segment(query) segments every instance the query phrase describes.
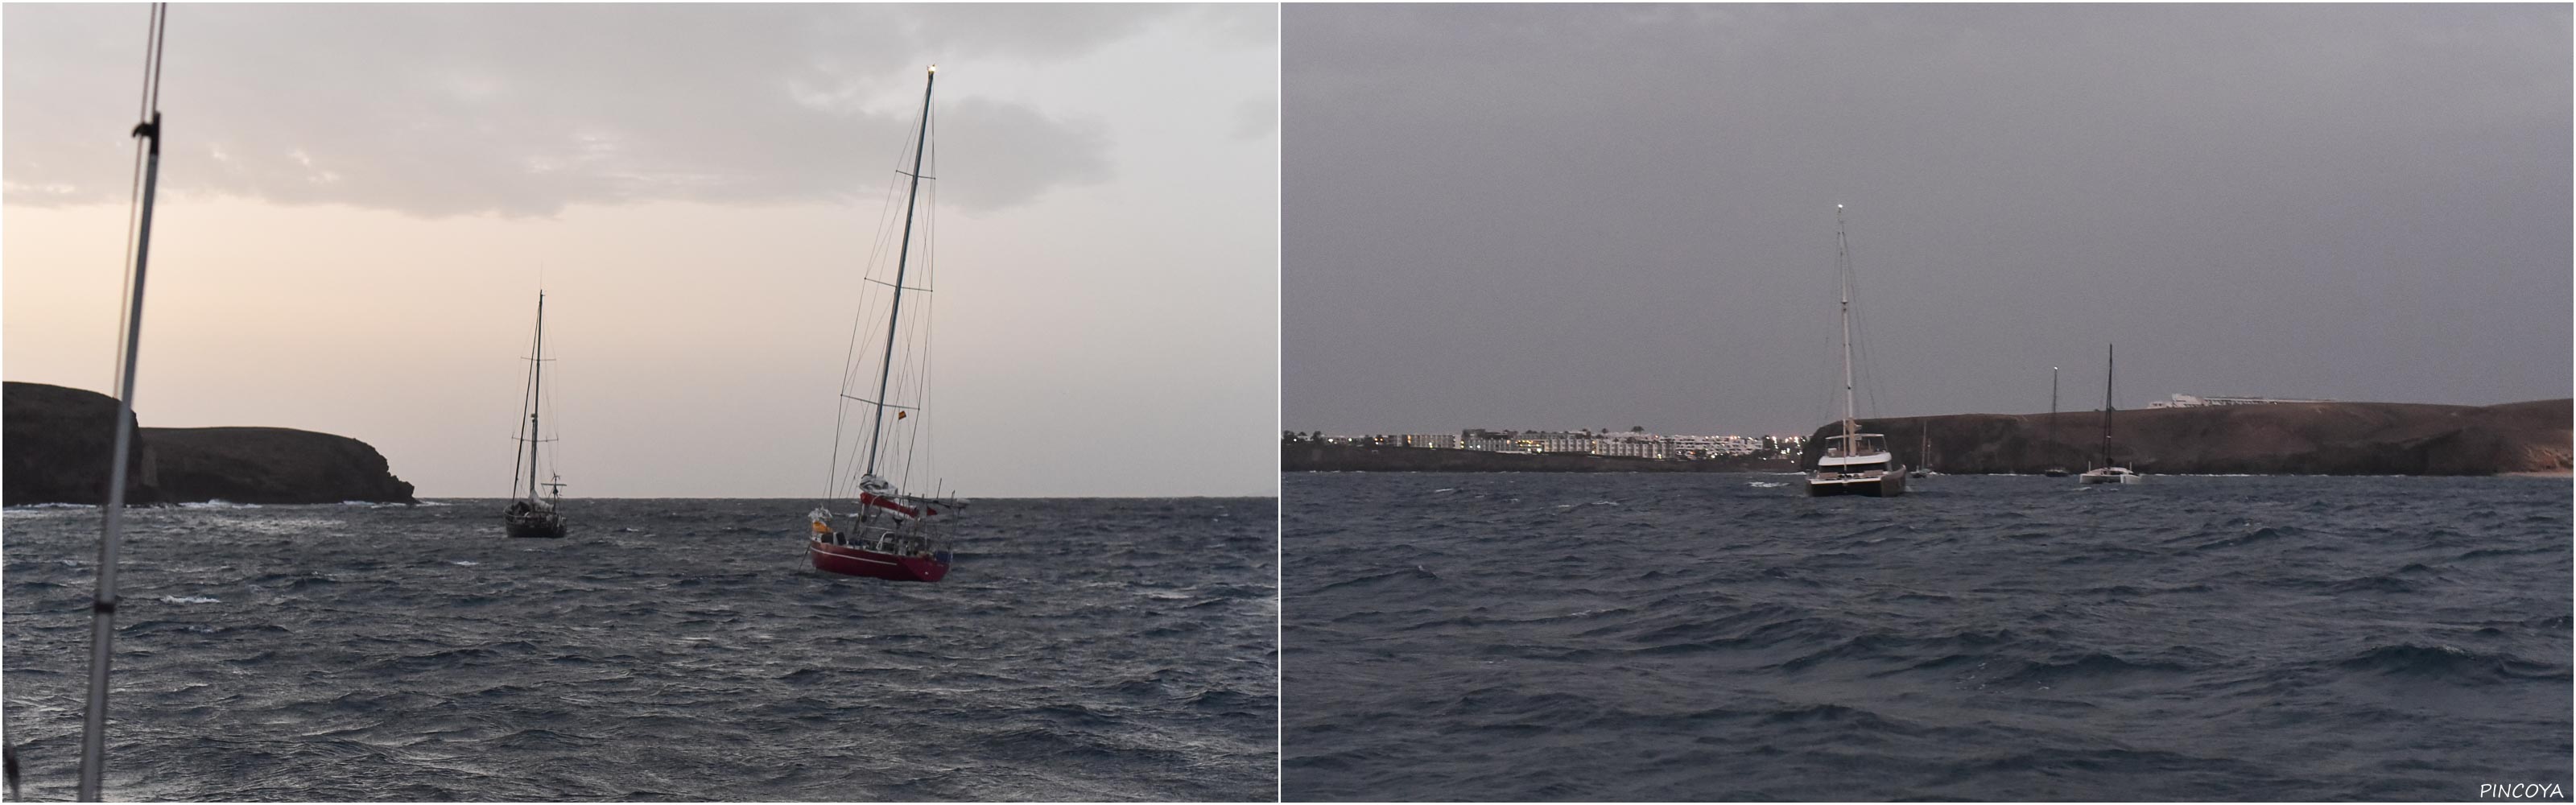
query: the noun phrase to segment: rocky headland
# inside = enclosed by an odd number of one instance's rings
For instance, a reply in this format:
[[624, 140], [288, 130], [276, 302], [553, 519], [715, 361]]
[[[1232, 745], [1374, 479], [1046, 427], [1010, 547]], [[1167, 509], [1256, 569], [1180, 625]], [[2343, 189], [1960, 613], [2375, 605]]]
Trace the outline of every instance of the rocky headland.
[[[356, 501], [414, 503], [412, 486], [391, 475], [386, 459], [367, 443], [343, 436], [270, 427], [158, 428], [140, 428], [129, 462], [129, 503], [171, 503], [222, 500], [237, 503], [286, 504]], [[5, 462], [5, 477], [0, 479], [0, 504], [73, 503], [96, 505], [104, 501], [117, 401], [95, 392], [43, 384], [12, 382], [0, 384], [0, 420], [5, 420], [5, 443], [0, 443], [0, 462]]]
[[[2145, 474], [2439, 475], [2566, 474], [2571, 466], [2571, 400], [2560, 399], [2485, 406], [2350, 402], [2244, 405], [2116, 411], [2112, 444], [2113, 460]], [[2055, 466], [2077, 472], [2101, 463], [2103, 416], [2098, 410], [2047, 415], [1969, 414], [1859, 420], [1862, 432], [1883, 433], [1898, 462], [1949, 474], [2038, 473]], [[1837, 422], [1817, 428], [1800, 463], [1811, 467], [1827, 436], [1841, 431]]]

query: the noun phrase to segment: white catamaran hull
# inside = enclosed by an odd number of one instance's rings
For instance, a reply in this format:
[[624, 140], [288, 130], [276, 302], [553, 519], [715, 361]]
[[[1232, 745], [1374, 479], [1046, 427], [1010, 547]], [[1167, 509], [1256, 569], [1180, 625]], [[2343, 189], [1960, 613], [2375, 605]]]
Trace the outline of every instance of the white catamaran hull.
[[2082, 474], [2079, 479], [2082, 484], [2126, 484], [2136, 482], [2140, 476], [2123, 468], [2107, 468], [2088, 471]]
[[1900, 467], [1892, 471], [1843, 476], [1831, 473], [1812, 474], [1808, 480], [1808, 491], [1811, 496], [1856, 495], [1878, 497], [1892, 497], [1904, 494], [1908, 488], [1905, 471]]

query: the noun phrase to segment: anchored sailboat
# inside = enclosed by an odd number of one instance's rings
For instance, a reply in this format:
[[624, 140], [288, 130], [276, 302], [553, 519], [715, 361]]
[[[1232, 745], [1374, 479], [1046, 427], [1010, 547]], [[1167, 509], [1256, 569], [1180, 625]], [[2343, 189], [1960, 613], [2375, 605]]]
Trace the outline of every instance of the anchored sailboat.
[[2102, 464], [2083, 473], [2079, 478], [2082, 484], [2132, 483], [2138, 480], [2139, 476], [2127, 468], [2115, 465], [2112, 457], [2113, 439], [2113, 418], [2112, 392], [2115, 375], [2115, 344], [2107, 351], [2106, 378], [2106, 388], [2103, 423]]
[[1894, 462], [1882, 434], [1857, 433], [1853, 394], [1850, 290], [1852, 275], [1842, 217], [1842, 205], [1837, 205], [1837, 260], [1842, 327], [1843, 405], [1840, 435], [1828, 437], [1826, 447], [1809, 476], [1807, 486], [1810, 496], [1853, 494], [1871, 496], [1896, 496], [1906, 492], [1906, 468]]
[[[878, 380], [872, 397], [853, 396], [850, 382], [858, 376], [855, 331], [851, 363], [845, 367], [840, 416], [845, 425], [853, 414], [851, 403], [859, 403], [869, 424], [859, 442], [864, 445], [848, 470], [857, 471], [855, 480], [844, 477], [841, 428], [836, 426], [832, 482], [825, 500], [809, 513], [808, 555], [813, 567], [828, 572], [893, 580], [935, 582], [945, 577], [954, 555], [936, 534], [938, 521], [962, 508], [963, 502], [934, 494], [925, 496], [902, 491], [921, 444], [920, 416], [927, 393], [928, 316], [916, 313], [907, 338], [903, 304], [906, 291], [929, 292], [928, 266], [916, 275], [910, 273], [913, 235], [923, 176], [936, 66], [927, 71], [922, 111], [912, 155], [904, 217], [891, 281], [869, 277], [887, 293], [883, 349], [875, 367]], [[855, 498], [856, 512], [844, 515], [831, 511], [831, 500]], [[904, 370], [903, 384], [896, 385], [898, 365]]]
[[[568, 527], [559, 507], [561, 484], [558, 476], [541, 473], [539, 444], [550, 440], [540, 437], [540, 414], [544, 401], [542, 394], [542, 367], [547, 360], [543, 352], [543, 321], [544, 295], [541, 290], [538, 295], [536, 324], [530, 373], [523, 406], [523, 429], [517, 440], [526, 445], [525, 456], [514, 458], [513, 492], [518, 496], [504, 511], [504, 529], [508, 537], [562, 538]], [[523, 491], [519, 482], [523, 476], [526, 483]], [[547, 494], [539, 495], [539, 487], [544, 487]]]

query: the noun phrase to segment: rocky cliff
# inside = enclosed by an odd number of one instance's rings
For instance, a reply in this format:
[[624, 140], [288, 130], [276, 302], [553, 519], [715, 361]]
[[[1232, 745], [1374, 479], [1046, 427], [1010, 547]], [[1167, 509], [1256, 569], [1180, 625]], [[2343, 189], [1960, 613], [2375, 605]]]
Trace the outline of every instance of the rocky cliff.
[[[8, 382], [0, 385], [0, 506], [55, 502], [97, 505], [104, 501], [112, 456], [117, 399], [92, 392], [44, 384]], [[130, 444], [128, 467], [128, 500], [136, 504], [157, 501], [145, 480], [144, 446], [138, 438]]]
[[[284, 428], [222, 427], [214, 428], [141, 428], [131, 463], [129, 500], [136, 503], [223, 500], [239, 503], [331, 503], [357, 501], [413, 503], [412, 486], [391, 475], [386, 459], [367, 443], [346, 437]], [[5, 505], [57, 502], [98, 504], [103, 500], [116, 400], [92, 392], [49, 385], [11, 382], [5, 384], [5, 423]]]
[[216, 427], [208, 428], [145, 428], [146, 449], [152, 454], [158, 489], [176, 501], [220, 499], [236, 503], [330, 503], [353, 501], [414, 503], [412, 486], [391, 475], [387, 460], [368, 444], [352, 438], [293, 429], [260, 427]]
[[[2462, 475], [2568, 472], [2571, 464], [2571, 400], [2562, 399], [2484, 406], [2336, 402], [2125, 410], [2115, 413], [2112, 450], [2115, 461], [2147, 474]], [[2101, 463], [2102, 413], [2089, 411], [2026, 415], [1973, 414], [1860, 420], [1862, 431], [1886, 434], [1897, 461], [1946, 473], [2036, 473], [2056, 465], [2076, 472]], [[1837, 423], [1818, 427], [1801, 461], [1811, 467], [1827, 435], [1840, 432]]]
[[1307, 442], [1282, 442], [1282, 471], [1460, 472], [1784, 472], [1798, 469], [1787, 459], [1730, 458], [1699, 461], [1662, 461], [1639, 458], [1562, 454], [1521, 454], [1474, 450], [1342, 445]]

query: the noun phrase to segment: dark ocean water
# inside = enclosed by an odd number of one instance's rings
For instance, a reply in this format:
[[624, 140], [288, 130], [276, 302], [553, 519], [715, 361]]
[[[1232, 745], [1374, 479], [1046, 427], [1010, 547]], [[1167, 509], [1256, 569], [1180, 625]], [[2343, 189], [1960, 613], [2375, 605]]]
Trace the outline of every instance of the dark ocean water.
[[[1270, 799], [1275, 793], [1275, 501], [1262, 498], [983, 500], [953, 529], [959, 560], [945, 582], [908, 585], [811, 571], [800, 534], [811, 500], [569, 500], [574, 534], [567, 540], [510, 540], [499, 535], [498, 500], [418, 507], [349, 505], [135, 510], [124, 564], [106, 792], [114, 799], [386, 800], [685, 799], [772, 800]], [[74, 794], [98, 511], [9, 509], [4, 523], [6, 739], [19, 745], [30, 799], [66, 799]]]
[[1418, 799], [2477, 799], [2481, 783], [2571, 786], [2571, 484], [2565, 479], [2152, 477], [2128, 488], [2079, 488], [2071, 477], [1933, 477], [1902, 499], [1804, 498], [1793, 475], [1291, 474], [1283, 478], [1284, 792], [1287, 800]]

